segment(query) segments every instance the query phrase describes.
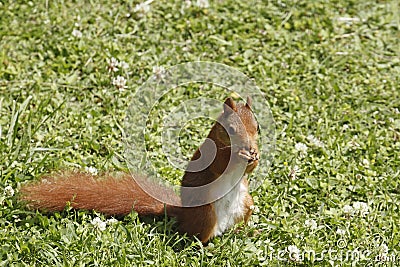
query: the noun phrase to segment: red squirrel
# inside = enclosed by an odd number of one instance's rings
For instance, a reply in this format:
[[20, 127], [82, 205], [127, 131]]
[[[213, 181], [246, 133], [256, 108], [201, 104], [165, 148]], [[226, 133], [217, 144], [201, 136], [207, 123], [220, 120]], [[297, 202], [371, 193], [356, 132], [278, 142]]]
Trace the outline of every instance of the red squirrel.
[[[223, 111], [213, 126], [206, 140], [214, 141], [214, 158], [210, 160], [207, 156], [207, 147], [209, 143], [205, 142], [196, 150], [189, 163], [181, 182], [182, 188], [195, 188], [210, 184], [209, 188], [200, 191], [201, 196], [191, 194], [192, 191], [181, 190], [180, 203], [184, 204], [178, 207], [163, 203], [144, 191], [129, 174], [123, 174], [118, 177], [114, 177], [109, 174], [105, 174], [100, 179], [96, 179], [90, 174], [78, 172], [64, 172], [43, 176], [39, 182], [25, 185], [21, 188], [21, 199], [26, 202], [28, 208], [51, 212], [64, 210], [67, 204], [76, 209], [94, 210], [109, 215], [125, 215], [130, 213], [133, 208], [139, 215], [167, 215], [176, 218], [180, 233], [196, 236], [205, 244], [212, 237], [220, 235], [235, 224], [248, 221], [252, 212], [253, 200], [248, 191], [247, 175], [258, 165], [259, 153], [257, 144], [258, 124], [251, 110], [251, 99], [247, 98], [246, 104], [236, 104], [232, 98], [227, 98], [224, 104]], [[173, 195], [169, 189], [162, 186], [152, 184], [149, 189], [156, 194]], [[198, 199], [205, 200], [215, 192], [222, 192], [221, 197], [210, 202], [199, 202], [203, 205], [191, 205], [191, 201]], [[207, 164], [199, 171], [188, 171], [194, 164], [203, 164]], [[220, 183], [209, 184], [216, 181]]]

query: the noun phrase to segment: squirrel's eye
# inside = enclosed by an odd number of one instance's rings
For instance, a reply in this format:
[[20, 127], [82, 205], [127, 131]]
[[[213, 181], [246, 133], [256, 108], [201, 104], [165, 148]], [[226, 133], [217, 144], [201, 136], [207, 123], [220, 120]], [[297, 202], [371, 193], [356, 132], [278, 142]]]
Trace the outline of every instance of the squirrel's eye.
[[229, 126], [228, 129], [228, 134], [231, 135], [235, 134], [236, 133], [236, 129], [232, 126]]

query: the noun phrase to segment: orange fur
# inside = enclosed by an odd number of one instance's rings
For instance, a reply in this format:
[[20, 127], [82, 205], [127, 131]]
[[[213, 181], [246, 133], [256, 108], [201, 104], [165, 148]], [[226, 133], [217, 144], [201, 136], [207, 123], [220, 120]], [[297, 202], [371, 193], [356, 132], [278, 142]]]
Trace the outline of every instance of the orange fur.
[[[127, 174], [123, 174], [122, 177], [116, 178], [108, 174], [105, 174], [99, 177], [95, 177], [89, 174], [80, 172], [61, 172], [42, 177], [41, 181], [24, 186], [21, 190], [22, 195], [21, 199], [27, 202], [27, 206], [32, 209], [44, 210], [49, 212], [60, 211], [64, 209], [68, 203], [72, 207], [77, 209], [94, 210], [98, 211], [107, 215], [125, 215], [130, 213], [133, 208], [139, 215], [160, 215], [164, 214], [164, 204], [150, 196], [140, 188], [132, 177]], [[153, 185], [154, 190], [163, 190], [168, 194], [167, 189], [157, 185]]]
[[[231, 108], [226, 108], [212, 128], [207, 137], [213, 140], [217, 148], [215, 159], [208, 167], [201, 171], [197, 172], [185, 172], [181, 185], [187, 187], [193, 187], [205, 185], [218, 179], [228, 168], [228, 162], [231, 157], [231, 149], [227, 149], [231, 144], [226, 128], [231, 124], [238, 124], [238, 135], [243, 135], [241, 139], [244, 147], [255, 148], [258, 154], [258, 149], [256, 141], [257, 135], [257, 124], [248, 104], [242, 104], [236, 105], [234, 101], [228, 98], [225, 104]], [[181, 211], [177, 213], [177, 218], [181, 232], [196, 236], [204, 243], [211, 238], [218, 223], [214, 206], [215, 202], [207, 205], [190, 208], [181, 208]], [[250, 208], [253, 204], [253, 198], [247, 193], [244, 203], [244, 208], [242, 216], [236, 220], [236, 224], [240, 221], [248, 221], [252, 212]], [[194, 196], [189, 192], [182, 191], [182, 203], [191, 203], [191, 201], [203, 198], [200, 196]], [[248, 165], [245, 172], [250, 173], [258, 164], [258, 159]], [[199, 159], [201, 155], [199, 147], [194, 154], [191, 161]], [[243, 178], [242, 184], [248, 189], [248, 184], [247, 179]], [[207, 149], [203, 149], [204, 153], [207, 153]], [[227, 125], [221, 125], [227, 122], [230, 124]], [[239, 116], [231, 116], [234, 113]], [[231, 160], [235, 161], [236, 157]]]

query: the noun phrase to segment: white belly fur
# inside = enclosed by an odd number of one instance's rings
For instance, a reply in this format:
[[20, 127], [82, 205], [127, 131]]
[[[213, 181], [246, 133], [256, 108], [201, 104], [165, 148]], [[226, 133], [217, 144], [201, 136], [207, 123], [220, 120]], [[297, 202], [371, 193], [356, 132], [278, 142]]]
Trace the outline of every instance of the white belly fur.
[[235, 186], [231, 191], [221, 198], [214, 203], [214, 207], [217, 219], [217, 223], [214, 230], [213, 236], [217, 236], [220, 235], [228, 229], [232, 227], [238, 219], [242, 219], [244, 214], [244, 202], [247, 194], [247, 190], [246, 186], [242, 183], [243, 177], [241, 179]]

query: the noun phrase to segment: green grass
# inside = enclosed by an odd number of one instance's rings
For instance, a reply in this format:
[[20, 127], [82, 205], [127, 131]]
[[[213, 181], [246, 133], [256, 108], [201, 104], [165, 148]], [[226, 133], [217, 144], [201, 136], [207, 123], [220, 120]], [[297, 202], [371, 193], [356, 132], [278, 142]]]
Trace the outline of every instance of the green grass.
[[[153, 263], [159, 266], [234, 266], [249, 265], [347, 266], [363, 264], [397, 266], [400, 261], [400, 234], [399, 225], [400, 181], [400, 9], [398, 1], [245, 1], [241, 3], [231, 0], [210, 2], [210, 8], [188, 7], [182, 7], [180, 1], [153, 1], [149, 13], [142, 15], [134, 11], [137, 1], [71, 3], [67, 1], [0, 1], [0, 203], [0, 266], [20, 265], [55, 266], [85, 265], [116, 266], [139, 266]], [[172, 220], [139, 219], [135, 214], [120, 219], [116, 224], [109, 223], [103, 232], [91, 223], [100, 214], [69, 210], [51, 215], [30, 212], [16, 200], [21, 185], [55, 169], [83, 169], [92, 165], [101, 171], [124, 169], [121, 126], [134, 91], [150, 77], [154, 66], [173, 66], [180, 63], [200, 60], [224, 63], [241, 71], [255, 80], [266, 95], [276, 122], [276, 152], [273, 163], [263, 184], [252, 193], [258, 209], [252, 217], [250, 226], [238, 232], [233, 230], [201, 247], [197, 241], [177, 234]], [[302, 251], [313, 250], [316, 255], [296, 263], [283, 253], [292, 244]], [[365, 216], [345, 214], [344, 207], [357, 202], [367, 203], [369, 213]], [[189, 133], [205, 136], [210, 122], [196, 121], [182, 138], [190, 140]], [[120, 69], [116, 74], [107, 70], [107, 60], [112, 57], [128, 63], [130, 69]], [[118, 75], [126, 77], [128, 88], [121, 92], [112, 85], [112, 79]], [[177, 179], [180, 175], [166, 164], [159, 170], [171, 179]], [[383, 249], [382, 243], [388, 247], [388, 262], [376, 262]], [[191, 145], [181, 144], [184, 152], [189, 154], [201, 138], [196, 137]], [[298, 142], [308, 146], [307, 155], [302, 155], [294, 148]], [[359, 259], [346, 254], [359, 250], [371, 259]], [[190, 87], [189, 97], [210, 93]], [[323, 142], [322, 148], [308, 140], [310, 134]], [[16, 191], [14, 197], [2, 192], [9, 185]], [[169, 94], [171, 105], [181, 96]], [[315, 220], [316, 227], [305, 225], [306, 220]], [[298, 166], [296, 177], [289, 175], [294, 166]], [[80, 38], [72, 34], [74, 28], [83, 34]], [[215, 98], [222, 99], [226, 96], [216, 91]]]

